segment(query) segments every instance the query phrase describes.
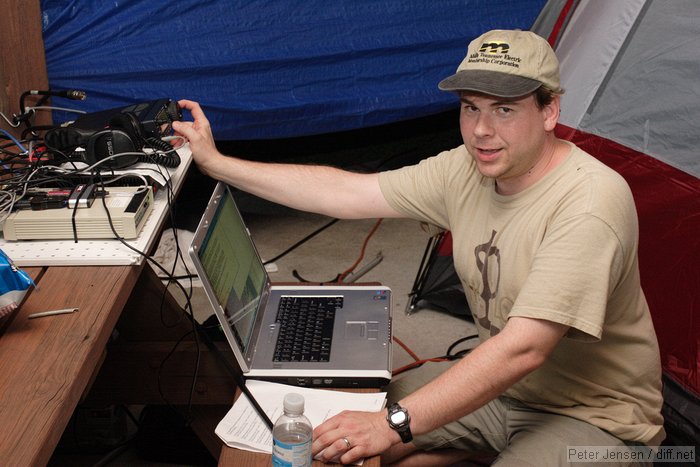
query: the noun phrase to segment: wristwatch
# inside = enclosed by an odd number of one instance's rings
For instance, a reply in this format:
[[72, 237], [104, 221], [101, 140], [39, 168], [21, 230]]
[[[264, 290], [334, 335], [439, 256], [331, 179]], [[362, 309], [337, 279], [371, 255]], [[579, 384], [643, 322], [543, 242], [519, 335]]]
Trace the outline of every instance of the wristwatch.
[[403, 443], [409, 443], [413, 438], [410, 428], [410, 416], [405, 408], [401, 407], [398, 403], [393, 403], [388, 408], [388, 413], [386, 418], [391, 428], [398, 432]]

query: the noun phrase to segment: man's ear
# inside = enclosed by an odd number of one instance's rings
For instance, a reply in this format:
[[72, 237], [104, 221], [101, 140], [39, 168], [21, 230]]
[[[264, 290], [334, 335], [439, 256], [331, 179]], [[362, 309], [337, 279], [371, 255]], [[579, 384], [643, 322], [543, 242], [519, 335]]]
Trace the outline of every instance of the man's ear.
[[542, 109], [544, 117], [544, 127], [545, 131], [553, 131], [557, 124], [559, 119], [560, 113], [560, 95], [555, 95], [552, 99], [550, 103], [548, 104]]

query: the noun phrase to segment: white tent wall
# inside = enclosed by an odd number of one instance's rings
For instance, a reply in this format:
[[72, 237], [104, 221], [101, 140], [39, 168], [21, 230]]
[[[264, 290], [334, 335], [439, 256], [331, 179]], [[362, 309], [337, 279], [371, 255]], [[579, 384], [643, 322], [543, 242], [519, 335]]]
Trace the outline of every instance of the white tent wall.
[[567, 91], [562, 100], [562, 124], [612, 140], [664, 162], [695, 177], [700, 177], [700, 78], [700, 54], [696, 42], [700, 35], [700, 3], [696, 0], [659, 0], [610, 2], [587, 0], [578, 6], [556, 49], [562, 63], [562, 82]]
[[645, 0], [615, 1], [584, 0], [577, 5], [569, 23], [562, 33], [556, 46], [556, 52], [561, 64], [561, 79], [565, 92], [562, 98], [561, 123], [576, 129], [584, 117], [606, 78], [645, 3]]

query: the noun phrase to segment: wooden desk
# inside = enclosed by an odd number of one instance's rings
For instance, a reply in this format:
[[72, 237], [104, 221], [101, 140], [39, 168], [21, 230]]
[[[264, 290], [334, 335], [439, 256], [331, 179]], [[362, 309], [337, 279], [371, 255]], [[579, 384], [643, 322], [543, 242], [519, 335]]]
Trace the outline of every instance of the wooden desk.
[[[159, 371], [158, 364], [166, 358], [178, 340], [192, 328], [173, 298], [164, 294], [163, 286], [151, 268], [140, 266], [33, 267], [23, 269], [35, 278], [37, 286], [15, 314], [0, 323], [0, 427], [0, 458], [2, 465], [47, 465], [78, 403], [84, 401], [93, 404], [166, 404], [158, 384], [166, 389], [167, 403], [181, 407], [189, 403], [189, 391], [198, 350], [193, 341], [183, 343], [171, 360], [172, 364]], [[233, 380], [214, 355], [202, 345], [198, 379], [192, 402], [194, 406], [192, 427], [216, 459], [223, 444], [214, 433], [215, 426], [229, 408], [235, 392]], [[26, 318], [30, 313], [70, 307], [79, 307], [79, 312], [34, 319]], [[119, 338], [109, 342], [115, 328], [119, 331]], [[222, 343], [221, 350], [225, 353], [228, 346]], [[168, 328], [163, 323], [178, 323]]]
[[[270, 467], [272, 455], [240, 450], [234, 448], [224, 447], [219, 458], [218, 466], [224, 466], [239, 467], [243, 466], [248, 467]], [[369, 459], [365, 459], [363, 463], [363, 467], [380, 467], [380, 456], [375, 456]], [[315, 467], [340, 466], [344, 464], [330, 463], [324, 463], [315, 459], [312, 464]]]
[[[105, 346], [124, 306], [142, 270], [142, 266], [119, 266], [115, 267], [70, 267], [24, 268], [34, 278], [39, 288], [32, 291], [16, 314], [3, 321], [0, 342], [0, 395], [0, 458], [4, 465], [45, 465], [49, 460], [75, 408], [103, 358]], [[27, 314], [67, 307], [78, 307], [79, 312], [28, 320]]]
[[[77, 255], [77, 259], [67, 259], [61, 254], [54, 254], [39, 242], [2, 242], [0, 246], [35, 280], [37, 287], [29, 292], [19, 310], [0, 320], [0, 444], [0, 462], [4, 465], [46, 465], [77, 405], [91, 388], [99, 370], [106, 363], [104, 370], [108, 372], [115, 358], [107, 358], [107, 344], [124, 311], [126, 316], [142, 315], [158, 322], [162, 331], [161, 315], [154, 310], [165, 296], [162, 285], [146, 262], [125, 257], [114, 263], [98, 258], [99, 264], [81, 265], [79, 258], [86, 245], [70, 245], [71, 254]], [[155, 249], [166, 214], [165, 192], [161, 191], [162, 202], [156, 206], [135, 246], [147, 252]], [[181, 154], [182, 163], [172, 174], [173, 189], [177, 194], [191, 161], [188, 150]], [[65, 308], [79, 308], [76, 313], [28, 319], [29, 314]], [[142, 386], [132, 383], [137, 389], [128, 393], [131, 398], [142, 403], [151, 403]], [[17, 257], [31, 251], [39, 265], [24, 265], [7, 249], [17, 249]], [[181, 318], [182, 310], [170, 297], [166, 297], [168, 312]], [[221, 400], [229, 404], [234, 391], [230, 385]], [[121, 379], [131, 374], [128, 370], [117, 375]], [[156, 378], [151, 368], [149, 381]], [[216, 445], [215, 452], [220, 451], [220, 445]]]

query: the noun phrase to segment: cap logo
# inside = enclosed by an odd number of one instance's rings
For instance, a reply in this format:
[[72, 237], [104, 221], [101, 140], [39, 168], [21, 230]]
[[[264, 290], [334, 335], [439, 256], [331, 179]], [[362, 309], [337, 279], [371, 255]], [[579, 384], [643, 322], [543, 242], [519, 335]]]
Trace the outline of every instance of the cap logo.
[[473, 53], [467, 57], [467, 64], [476, 64], [480, 63], [488, 65], [492, 65], [498, 67], [509, 67], [515, 69], [519, 69], [521, 65], [521, 58], [507, 54], [510, 50], [510, 46], [507, 42], [497, 41], [490, 42], [484, 42], [481, 46], [478, 51]]
[[510, 47], [508, 43], [502, 42], [491, 42], [487, 43], [483, 43], [479, 50], [479, 53], [488, 53], [497, 54], [501, 53], [504, 54], [508, 52]]

